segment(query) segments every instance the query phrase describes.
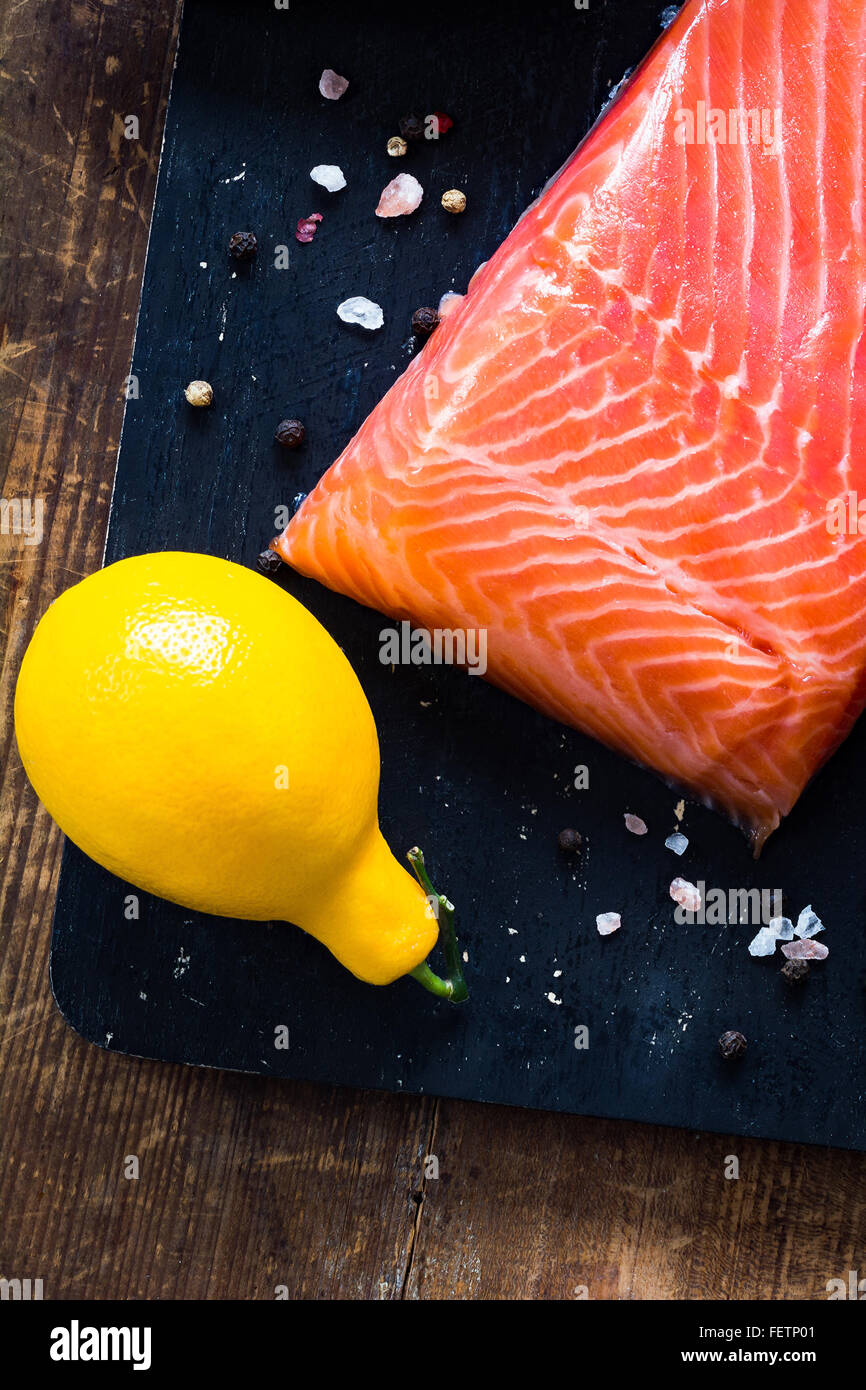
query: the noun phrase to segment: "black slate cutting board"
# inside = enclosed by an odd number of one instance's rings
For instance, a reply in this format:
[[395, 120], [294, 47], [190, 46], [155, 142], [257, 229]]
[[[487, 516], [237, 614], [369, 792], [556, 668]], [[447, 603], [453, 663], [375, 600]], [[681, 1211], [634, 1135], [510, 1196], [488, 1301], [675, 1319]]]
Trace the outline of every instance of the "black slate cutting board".
[[[297, 928], [207, 919], [141, 894], [138, 920], [125, 915], [130, 889], [67, 845], [54, 924], [51, 982], [64, 1017], [90, 1041], [131, 1054], [263, 1073], [866, 1148], [863, 850], [866, 729], [862, 723], [754, 865], [741, 835], [709, 811], [688, 803], [683, 826], [691, 845], [681, 861], [664, 848], [678, 797], [649, 774], [456, 669], [386, 668], [378, 660], [381, 617], [285, 571], [280, 581], [321, 619], [350, 657], [373, 707], [382, 739], [382, 828], [399, 854], [419, 842], [438, 886], [454, 899], [472, 998], [459, 1009], [434, 1000], [409, 979], [382, 991], [358, 983]], [[594, 0], [586, 11], [567, 1], [380, 5], [187, 0], [164, 147], [132, 370], [139, 386], [126, 411], [106, 559], [162, 548], [204, 550], [250, 565], [277, 528], [276, 509], [309, 489], [411, 358], [410, 313], [467, 281], [591, 125], [614, 85], [639, 61], [662, 29], [660, 0]], [[793, 914], [810, 901], [825, 919], [831, 955], [799, 995], [786, 990], [775, 962], [749, 958], [750, 926], [677, 926], [667, 888], [674, 874], [722, 888], [783, 888]], [[384, 152], [402, 113], [451, 113], [455, 129], [400, 163]], [[380, 189], [400, 168], [415, 171], [428, 193], [416, 216], [385, 223], [372, 216]], [[383, 304], [386, 327], [374, 335], [339, 324], [336, 303], [362, 293]], [[271, 442], [277, 420], [296, 413], [309, 424], [307, 448], [287, 456]], [[232, 231], [252, 228], [262, 245], [256, 264], [233, 272], [225, 247]], [[749, 1035], [747, 1058], [727, 1067], [715, 1053], [718, 1034], [733, 1026]], [[341, 164], [349, 186], [333, 197], [313, 186], [307, 172], [318, 162]], [[189, 378], [208, 378], [217, 396], [210, 411], [189, 410], [180, 391]], [[587, 850], [577, 866], [556, 850], [556, 833], [567, 824], [583, 831]], [[352, 79], [341, 102], [323, 101], [316, 83], [327, 65]], [[316, 210], [325, 216], [313, 244], [294, 241], [296, 220]], [[437, 203], [453, 185], [469, 192], [468, 212], [450, 218]], [[602, 941], [593, 919], [607, 909], [622, 912], [623, 930]], [[651, 828], [643, 839], [625, 832], [623, 812], [639, 813]], [[589, 790], [573, 787], [578, 765], [589, 768]], [[289, 1049], [274, 1047], [279, 1025], [289, 1027]], [[277, 269], [278, 246], [289, 247], [289, 268]], [[574, 1046], [580, 1027], [588, 1030], [589, 1048]]]

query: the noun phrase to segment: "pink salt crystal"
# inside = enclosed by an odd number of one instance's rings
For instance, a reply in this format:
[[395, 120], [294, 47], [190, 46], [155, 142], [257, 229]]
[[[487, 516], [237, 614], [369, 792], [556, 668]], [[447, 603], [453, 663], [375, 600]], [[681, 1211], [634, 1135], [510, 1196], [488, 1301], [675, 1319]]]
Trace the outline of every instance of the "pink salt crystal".
[[441, 297], [438, 308], [438, 312], [440, 320], [444, 320], [449, 314], [455, 310], [465, 297], [464, 295], [451, 291], [447, 291]]
[[789, 959], [806, 959], [823, 960], [828, 956], [829, 952], [828, 948], [820, 942], [808, 937], [807, 939], [796, 940], [783, 944], [782, 953]]
[[600, 935], [605, 936], [613, 933], [621, 928], [621, 917], [619, 913], [608, 912], [597, 915], [596, 920], [597, 929]]
[[687, 912], [698, 912], [701, 906], [701, 894], [697, 887], [680, 877], [675, 877], [671, 883], [669, 890], [671, 898]]
[[388, 183], [382, 192], [376, 211], [377, 216], [384, 218], [410, 214], [418, 208], [423, 197], [423, 188], [413, 175], [406, 173], [400, 173]]
[[315, 213], [298, 221], [297, 228], [295, 235], [297, 240], [301, 243], [307, 243], [311, 242], [317, 230], [318, 224], [323, 220], [321, 214]]
[[625, 825], [628, 831], [636, 835], [645, 835], [647, 832], [647, 824], [639, 817], [627, 813], [624, 817]]
[[322, 96], [330, 100], [337, 100], [344, 94], [349, 85], [348, 80], [338, 74], [332, 69], [326, 68], [322, 73], [319, 83], [319, 90]]

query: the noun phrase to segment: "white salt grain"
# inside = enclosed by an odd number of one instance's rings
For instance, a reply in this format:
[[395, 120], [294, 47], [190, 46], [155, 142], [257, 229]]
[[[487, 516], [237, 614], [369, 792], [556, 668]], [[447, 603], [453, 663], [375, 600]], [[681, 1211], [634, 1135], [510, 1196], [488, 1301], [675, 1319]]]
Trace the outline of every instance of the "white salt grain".
[[344, 322], [361, 326], [369, 330], [373, 330], [381, 328], [384, 322], [384, 315], [380, 306], [363, 296], [353, 296], [340, 304], [337, 309], [338, 316]]
[[794, 923], [788, 917], [778, 917], [771, 920], [768, 927], [774, 931], [777, 940], [786, 941], [790, 941], [794, 938]]
[[310, 172], [310, 176], [313, 181], [330, 192], [336, 192], [346, 187], [346, 180], [339, 166], [321, 164], [314, 167]]
[[375, 212], [378, 217], [387, 218], [410, 214], [417, 209], [423, 199], [423, 187], [413, 175], [406, 173], [400, 173], [385, 186]]
[[349, 85], [348, 80], [338, 74], [332, 69], [326, 68], [322, 73], [319, 83], [319, 90], [322, 96], [330, 100], [337, 100], [344, 94]]
[[596, 918], [596, 923], [599, 934], [603, 936], [609, 935], [620, 929], [622, 924], [620, 914], [611, 912], [598, 914]]
[[665, 846], [680, 857], [685, 851], [689, 844], [689, 839], [678, 831], [668, 837], [665, 841]]
[[810, 905], [803, 909], [799, 915], [795, 931], [795, 935], [800, 938], [807, 939], [814, 937], [820, 932], [824, 930], [824, 925], [820, 918], [816, 915]]
[[669, 892], [672, 899], [687, 912], [698, 912], [701, 906], [701, 893], [697, 887], [680, 877], [675, 877], [670, 885]]
[[624, 815], [625, 826], [630, 833], [641, 836], [647, 834], [647, 824], [639, 817], [628, 813]]
[[766, 957], [774, 954], [777, 940], [775, 929], [771, 926], [763, 926], [748, 946], [749, 952], [753, 957]]

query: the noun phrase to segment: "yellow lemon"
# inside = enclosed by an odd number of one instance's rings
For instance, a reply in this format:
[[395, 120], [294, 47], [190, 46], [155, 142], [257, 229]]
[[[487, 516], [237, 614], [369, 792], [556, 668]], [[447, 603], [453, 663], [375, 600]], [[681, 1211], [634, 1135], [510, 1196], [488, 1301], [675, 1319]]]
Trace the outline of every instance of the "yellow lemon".
[[22, 663], [15, 698], [15, 730], [24, 767], [40, 799], [69, 838], [101, 865], [132, 884], [193, 909], [231, 917], [291, 921], [321, 940], [358, 978], [382, 985], [412, 971], [429, 987], [440, 983], [423, 962], [437, 939], [437, 912], [421, 885], [394, 859], [378, 827], [379, 749], [373, 715], [348, 660], [316, 619], [286, 592], [259, 574], [218, 558], [188, 553], [158, 553], [122, 560], [76, 584], [52, 604], [39, 623]]

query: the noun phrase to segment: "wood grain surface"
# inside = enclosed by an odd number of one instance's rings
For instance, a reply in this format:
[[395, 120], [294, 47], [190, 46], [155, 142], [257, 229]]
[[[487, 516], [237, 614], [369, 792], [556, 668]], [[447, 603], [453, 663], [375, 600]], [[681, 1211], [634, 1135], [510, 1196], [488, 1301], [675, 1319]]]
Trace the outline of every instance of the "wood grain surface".
[[[51, 1000], [46, 963], [61, 838], [27, 786], [13, 742], [11, 711], [17, 665], [38, 616], [59, 591], [100, 563], [178, 23], [178, 1], [88, 0], [70, 4], [7, 0], [0, 18], [3, 245], [2, 341], [3, 497], [43, 502], [44, 536], [38, 545], [12, 534], [0, 536], [3, 612], [0, 939], [0, 1278], [42, 1278], [46, 1298], [273, 1299], [280, 1288], [302, 1299], [824, 1298], [827, 1281], [866, 1268], [866, 1159], [863, 1155], [449, 1102], [358, 1093], [138, 1061], [90, 1047], [63, 1024]], [[139, 117], [139, 140], [124, 138], [124, 118]], [[137, 1180], [123, 1175], [130, 1154], [140, 1160]], [[424, 1175], [428, 1155], [437, 1158], [439, 1178]], [[725, 1177], [731, 1154], [739, 1160], [739, 1179]]]

